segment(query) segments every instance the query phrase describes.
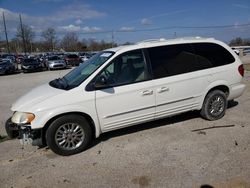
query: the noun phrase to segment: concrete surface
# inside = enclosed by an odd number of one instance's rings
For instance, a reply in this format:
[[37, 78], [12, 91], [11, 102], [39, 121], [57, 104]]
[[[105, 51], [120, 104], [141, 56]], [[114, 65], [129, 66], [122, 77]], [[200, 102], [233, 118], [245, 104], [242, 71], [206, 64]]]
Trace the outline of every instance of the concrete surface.
[[[250, 188], [250, 182], [250, 93], [250, 72], [246, 72], [244, 82], [247, 86], [245, 93], [231, 105], [223, 119], [211, 122], [201, 119], [197, 113], [187, 113], [170, 118], [135, 126], [104, 134], [94, 142], [88, 150], [77, 155], [66, 157], [59, 156], [46, 148], [38, 149], [29, 145], [22, 148], [18, 140], [8, 140], [0, 143], [0, 188], [24, 188], [47, 187], [73, 188], [80, 187], [197, 187], [204, 187], [208, 185], [215, 187], [235, 187]], [[4, 135], [4, 122], [11, 115], [10, 106], [19, 96], [38, 84], [47, 82], [64, 74], [70, 70], [57, 71], [0, 76], [0, 134]]]

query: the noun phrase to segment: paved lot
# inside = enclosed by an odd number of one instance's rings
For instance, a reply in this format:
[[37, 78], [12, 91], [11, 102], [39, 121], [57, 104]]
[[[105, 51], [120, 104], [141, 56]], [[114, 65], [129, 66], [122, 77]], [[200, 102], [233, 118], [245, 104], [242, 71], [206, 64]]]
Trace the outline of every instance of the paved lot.
[[[250, 97], [250, 72], [246, 72], [244, 83], [248, 85], [245, 93], [231, 105], [223, 119], [211, 122], [201, 119], [197, 113], [188, 113], [158, 121], [140, 125], [104, 134], [93, 143], [92, 147], [83, 153], [68, 157], [57, 156], [46, 148], [40, 149], [30, 146], [21, 147], [18, 140], [8, 140], [0, 143], [0, 188], [5, 188], [61, 187], [59, 188], [92, 187], [201, 187], [203, 185], [210, 185], [214, 187], [250, 187]], [[0, 135], [6, 134], [3, 128], [6, 119], [11, 115], [10, 106], [18, 97], [33, 87], [65, 74], [68, 70], [0, 76]]]

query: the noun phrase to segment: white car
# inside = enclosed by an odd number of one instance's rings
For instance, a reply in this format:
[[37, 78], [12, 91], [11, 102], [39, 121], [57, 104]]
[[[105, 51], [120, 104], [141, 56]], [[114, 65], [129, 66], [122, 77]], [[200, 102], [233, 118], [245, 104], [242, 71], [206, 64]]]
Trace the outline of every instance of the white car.
[[232, 46], [232, 50], [239, 56], [240, 54], [240, 50], [233, 47]]
[[248, 55], [250, 54], [250, 48], [247, 48], [243, 49], [243, 56]]
[[93, 138], [99, 137], [101, 133], [129, 126], [159, 119], [185, 112], [198, 110], [203, 118], [210, 120], [216, 120], [223, 117], [227, 108], [227, 101], [234, 99], [242, 95], [246, 85], [241, 83], [244, 72], [243, 66], [239, 58], [228, 45], [215, 39], [195, 37], [169, 40], [164, 39], [144, 41], [133, 45], [117, 47], [100, 52], [88, 61], [70, 72], [61, 78], [35, 88], [20, 98], [13, 104], [11, 110], [15, 113], [6, 125], [8, 133], [18, 127], [19, 132], [24, 143], [33, 141], [33, 144], [46, 144], [56, 153], [60, 155], [70, 155], [81, 152], [87, 148]]

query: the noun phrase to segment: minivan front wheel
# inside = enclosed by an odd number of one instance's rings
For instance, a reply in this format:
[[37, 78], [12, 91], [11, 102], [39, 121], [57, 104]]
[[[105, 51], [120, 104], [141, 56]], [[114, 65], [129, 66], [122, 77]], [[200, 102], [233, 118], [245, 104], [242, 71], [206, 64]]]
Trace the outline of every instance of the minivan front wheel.
[[201, 112], [201, 116], [206, 119], [211, 121], [220, 119], [221, 118], [225, 115], [225, 112], [227, 108], [227, 97], [225, 93], [223, 91], [219, 90], [214, 90], [210, 92], [209, 92], [206, 97], [204, 101], [203, 106]]
[[49, 127], [46, 133], [46, 140], [48, 145], [52, 151], [60, 155], [64, 155], [65, 156], [74, 154], [79, 153], [86, 149], [91, 141], [92, 136], [91, 132], [91, 128], [88, 121], [83, 117], [78, 115], [71, 114], [69, 115], [61, 116], [53, 122], [52, 123]]

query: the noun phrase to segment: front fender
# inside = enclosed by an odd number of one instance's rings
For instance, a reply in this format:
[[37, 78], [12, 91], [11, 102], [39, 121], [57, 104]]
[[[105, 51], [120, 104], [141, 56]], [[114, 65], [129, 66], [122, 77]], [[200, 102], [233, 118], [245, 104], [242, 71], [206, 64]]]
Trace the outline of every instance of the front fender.
[[91, 117], [94, 123], [95, 128], [96, 132], [94, 136], [99, 137], [101, 130], [97, 115], [95, 109], [96, 108], [85, 108], [81, 106], [77, 105], [66, 105], [68, 106], [63, 106], [52, 109], [40, 111], [35, 112], [35, 118], [30, 125], [32, 129], [36, 129], [43, 128], [46, 124], [48, 121], [57, 116], [63, 114], [75, 112], [78, 113], [83, 113]]

